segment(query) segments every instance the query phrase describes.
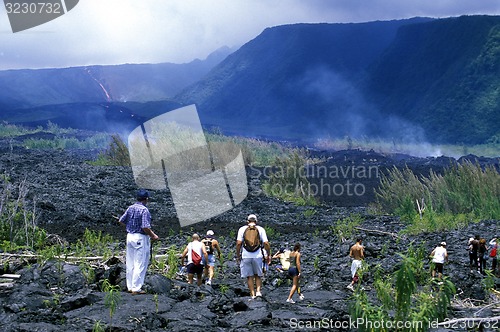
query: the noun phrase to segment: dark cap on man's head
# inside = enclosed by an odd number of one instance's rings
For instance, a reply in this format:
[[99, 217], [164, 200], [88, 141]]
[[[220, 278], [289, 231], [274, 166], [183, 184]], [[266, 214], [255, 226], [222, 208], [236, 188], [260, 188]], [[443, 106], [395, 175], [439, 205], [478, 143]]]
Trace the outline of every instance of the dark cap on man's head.
[[151, 196], [150, 195], [148, 191], [144, 189], [139, 189], [137, 192], [137, 199], [142, 200], [147, 199]]

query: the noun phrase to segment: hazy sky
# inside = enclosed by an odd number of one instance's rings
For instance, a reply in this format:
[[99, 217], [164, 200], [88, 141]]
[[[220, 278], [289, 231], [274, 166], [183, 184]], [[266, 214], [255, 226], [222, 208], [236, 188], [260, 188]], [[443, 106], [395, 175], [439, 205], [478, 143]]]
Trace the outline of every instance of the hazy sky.
[[172, 62], [177, 63], [188, 62], [196, 58], [204, 59], [208, 54], [222, 46], [240, 46], [258, 35], [267, 27], [292, 23], [311, 23], [322, 22], [335, 23], [398, 19], [418, 16], [439, 17], [479, 14], [500, 15], [500, 0], [135, 0], [81, 0], [76, 7], [61, 17], [40, 26], [14, 34], [10, 27], [5, 7], [0, 5], [0, 69], [24, 68], [61, 67], [97, 64], [144, 63]]

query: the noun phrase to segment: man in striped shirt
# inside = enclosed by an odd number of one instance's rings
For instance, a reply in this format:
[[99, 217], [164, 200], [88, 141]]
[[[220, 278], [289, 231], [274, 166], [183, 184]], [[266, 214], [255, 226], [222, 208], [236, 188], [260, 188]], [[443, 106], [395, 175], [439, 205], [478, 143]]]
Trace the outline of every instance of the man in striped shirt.
[[128, 291], [134, 294], [146, 294], [142, 288], [150, 258], [150, 251], [151, 241], [155, 241], [160, 238], [151, 230], [151, 214], [146, 206], [150, 196], [148, 191], [142, 189], [137, 192], [137, 202], [129, 207], [119, 219], [119, 222], [124, 225], [127, 231], [126, 264], [126, 278]]

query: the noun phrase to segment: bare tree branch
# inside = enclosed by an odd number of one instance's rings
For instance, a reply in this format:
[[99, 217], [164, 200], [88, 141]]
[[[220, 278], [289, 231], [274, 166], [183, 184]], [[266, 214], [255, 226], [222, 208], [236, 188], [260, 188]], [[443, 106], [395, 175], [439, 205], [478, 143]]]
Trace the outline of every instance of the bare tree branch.
[[379, 234], [388, 235], [394, 238], [397, 238], [402, 240], [405, 238], [401, 237], [395, 233], [388, 232], [377, 230], [366, 229], [361, 227], [354, 227], [358, 230], [364, 231], [368, 233], [374, 233]]

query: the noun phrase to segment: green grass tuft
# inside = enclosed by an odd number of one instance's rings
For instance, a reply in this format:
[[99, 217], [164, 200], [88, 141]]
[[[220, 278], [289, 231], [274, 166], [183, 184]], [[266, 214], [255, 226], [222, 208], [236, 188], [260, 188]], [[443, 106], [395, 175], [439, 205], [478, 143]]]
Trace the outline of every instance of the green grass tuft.
[[[401, 170], [394, 168], [388, 175], [383, 177], [379, 188], [376, 193], [378, 203], [385, 212], [392, 213], [400, 216], [408, 225], [407, 231], [410, 233], [431, 232], [464, 227], [470, 222], [485, 219], [500, 219], [500, 175], [492, 165], [483, 169], [480, 165], [469, 162], [457, 165], [453, 165], [446, 169], [442, 176], [431, 171], [430, 176], [419, 178], [408, 168]], [[425, 206], [421, 216], [418, 207]]]

